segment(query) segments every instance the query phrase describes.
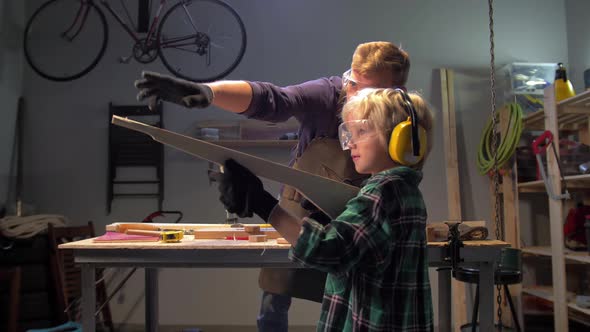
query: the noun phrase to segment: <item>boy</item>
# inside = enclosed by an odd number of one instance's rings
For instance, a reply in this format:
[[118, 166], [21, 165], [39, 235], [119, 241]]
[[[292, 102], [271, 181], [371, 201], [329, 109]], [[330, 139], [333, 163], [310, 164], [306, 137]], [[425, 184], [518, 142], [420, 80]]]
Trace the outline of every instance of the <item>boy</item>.
[[314, 215], [301, 220], [293, 216], [277, 205], [277, 200], [263, 189], [261, 181], [247, 169], [232, 160], [226, 161], [225, 172], [220, 177], [220, 199], [229, 211], [238, 213], [247, 207], [275, 227], [293, 246], [290, 253], [291, 259], [309, 267], [328, 272], [318, 331], [433, 331], [432, 304], [429, 281], [425, 229], [427, 213], [418, 185], [422, 177], [421, 168], [432, 145], [432, 115], [425, 102], [416, 94], [406, 94], [402, 89], [365, 89], [346, 103], [342, 112], [343, 122], [338, 130], [343, 149], [349, 149], [357, 172], [371, 175], [356, 197], [349, 201], [344, 212], [325, 226], [314, 220]]

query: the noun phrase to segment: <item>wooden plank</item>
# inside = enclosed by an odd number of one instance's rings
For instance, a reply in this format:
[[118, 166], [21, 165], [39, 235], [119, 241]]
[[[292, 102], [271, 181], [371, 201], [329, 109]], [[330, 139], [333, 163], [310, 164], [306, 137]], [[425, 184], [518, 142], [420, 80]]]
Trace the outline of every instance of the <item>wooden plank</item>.
[[249, 235], [248, 239], [250, 243], [251, 242], [266, 242], [267, 240], [267, 235]]
[[270, 228], [273, 226], [269, 224], [242, 224], [220, 223], [154, 223], [132, 222], [118, 222], [106, 225], [106, 231], [115, 231], [128, 229], [130, 228], [135, 229], [158, 230], [182, 230], [188, 233], [192, 231], [210, 228], [228, 228], [237, 227], [240, 225], [244, 225], [238, 227], [252, 226], [257, 226], [261, 228]]
[[[443, 116], [443, 134], [445, 153], [447, 187], [448, 219], [455, 221], [462, 221], [458, 163], [456, 139], [456, 125], [455, 110], [454, 87], [454, 75], [451, 69], [440, 68], [441, 89], [441, 93]], [[467, 322], [466, 313], [466, 307], [465, 284], [452, 278], [453, 310], [453, 322], [455, 331], [460, 331], [460, 326]]]
[[453, 83], [453, 74], [451, 70], [441, 69], [441, 79], [442, 99], [443, 103], [442, 107], [443, 111], [443, 132], [445, 155], [447, 187], [448, 211], [448, 217], [450, 221], [462, 221], [460, 194], [460, 186], [458, 164], [456, 136], [456, 128], [455, 107]]
[[[517, 181], [518, 177], [518, 169], [514, 158], [507, 162], [512, 164], [505, 165], [511, 171], [502, 175], [502, 182], [501, 186], [504, 228], [504, 240], [509, 243], [512, 248], [520, 248], [520, 234], [519, 211], [519, 190]], [[521, 292], [521, 284], [517, 284], [508, 286], [516, 306], [517, 310], [517, 317], [513, 318], [508, 306], [508, 302], [504, 294], [502, 294], [502, 321], [505, 326], [513, 326], [514, 318], [520, 322], [523, 321], [520, 311], [522, 299]], [[506, 133], [509, 129], [510, 120], [508, 109], [502, 109], [500, 115], [499, 120], [500, 129], [502, 133]], [[492, 193], [493, 200], [495, 203], [495, 192]], [[498, 295], [496, 289], [495, 296]], [[493, 222], [495, 225], [495, 218]]]
[[[553, 289], [554, 311], [554, 327], [555, 331], [568, 331], [568, 314], [566, 294], [565, 263], [564, 255], [563, 214], [563, 208], [562, 201], [548, 198], [550, 227], [550, 233], [552, 252], [552, 273]], [[555, 94], [553, 86], [546, 87], [544, 92], [545, 118], [545, 128], [553, 133], [554, 141], [559, 142], [558, 122], [557, 117], [558, 111], [556, 107]], [[562, 187], [557, 162], [553, 153], [547, 153], [547, 159], [548, 175], [556, 194], [561, 193]], [[554, 144], [557, 155], [559, 155], [559, 144]], [[565, 99], [568, 100], [576, 97]]]
[[258, 176], [294, 187], [308, 199], [329, 216], [335, 218], [343, 211], [347, 202], [357, 195], [359, 188], [350, 185], [296, 169], [245, 153], [220, 146], [201, 140], [182, 135], [136, 121], [114, 115], [111, 123], [144, 133], [150, 136], [155, 140], [190, 154], [222, 166], [228, 158], [234, 159]]
[[261, 229], [259, 234], [253, 234], [246, 231], [242, 228], [208, 228], [206, 229], [196, 230], [193, 234], [195, 239], [214, 239], [239, 238], [247, 238], [251, 235], [266, 235], [270, 239], [275, 239], [281, 237], [277, 230], [271, 229]]
[[[516, 203], [518, 198], [518, 193], [516, 180], [517, 178], [517, 169], [515, 163], [513, 162], [510, 166], [511, 172], [507, 173], [502, 176], [502, 182], [501, 186], [502, 192], [504, 216], [504, 227], [505, 241], [509, 243], [514, 248], [520, 248], [520, 229], [518, 221], [518, 204]], [[501, 132], [504, 133], [508, 130], [509, 121], [508, 112], [501, 112], [500, 117], [500, 124]]]
[[260, 234], [261, 230], [260, 226], [256, 225], [244, 225], [244, 229], [247, 233], [254, 234]]
[[136, 241], [145, 242], [157, 242], [161, 239], [159, 235], [154, 236], [154, 235], [147, 236], [141, 235], [134, 235], [115, 232], [108, 232], [103, 235], [92, 239], [96, 242], [108, 242], [113, 243], [117, 242], [121, 243], [126, 242], [138, 242]]

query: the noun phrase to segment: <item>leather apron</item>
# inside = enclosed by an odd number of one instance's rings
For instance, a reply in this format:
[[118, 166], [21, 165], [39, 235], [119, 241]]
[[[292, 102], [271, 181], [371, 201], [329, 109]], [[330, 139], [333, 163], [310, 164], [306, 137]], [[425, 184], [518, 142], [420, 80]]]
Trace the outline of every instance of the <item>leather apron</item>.
[[[302, 170], [335, 180], [348, 183], [359, 187], [367, 176], [358, 174], [355, 170], [349, 151], [343, 151], [338, 139], [322, 138], [317, 138], [311, 141], [300, 157], [296, 159], [293, 168]], [[322, 302], [326, 277], [326, 273], [313, 269], [262, 268], [259, 277], [259, 286], [264, 290], [271, 293], [284, 295], [318, 302]], [[306, 216], [310, 213], [301, 207], [300, 203], [303, 196], [292, 187], [285, 186], [281, 194], [279, 205], [300, 219]]]

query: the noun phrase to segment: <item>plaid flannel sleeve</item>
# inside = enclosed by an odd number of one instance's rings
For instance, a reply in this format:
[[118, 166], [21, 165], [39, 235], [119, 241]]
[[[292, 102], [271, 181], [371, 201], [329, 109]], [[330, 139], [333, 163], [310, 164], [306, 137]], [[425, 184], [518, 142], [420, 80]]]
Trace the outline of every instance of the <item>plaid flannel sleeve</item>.
[[[294, 261], [298, 262], [307, 267], [313, 268], [330, 273], [340, 273], [348, 271], [361, 262], [365, 265], [372, 265], [377, 266], [387, 259], [386, 254], [382, 247], [385, 242], [391, 242], [394, 230], [386, 223], [382, 222], [383, 202], [379, 183], [368, 183], [361, 190], [357, 196], [349, 201], [344, 212], [329, 224], [324, 226], [312, 219], [304, 218], [302, 229], [299, 239], [290, 252], [290, 258]], [[388, 202], [388, 209], [397, 206], [396, 202]]]

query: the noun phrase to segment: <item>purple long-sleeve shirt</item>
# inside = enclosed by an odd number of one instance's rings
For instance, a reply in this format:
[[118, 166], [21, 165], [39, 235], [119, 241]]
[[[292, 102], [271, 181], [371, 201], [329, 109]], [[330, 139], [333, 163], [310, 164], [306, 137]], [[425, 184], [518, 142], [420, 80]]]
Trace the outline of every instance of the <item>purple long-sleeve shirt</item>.
[[294, 157], [300, 156], [312, 139], [319, 137], [337, 138], [338, 126], [341, 121], [339, 117], [342, 106], [339, 102], [342, 89], [342, 81], [340, 77], [322, 78], [286, 87], [281, 87], [265, 82], [247, 82], [251, 85], [253, 92], [253, 99], [247, 110], [241, 114], [251, 118], [275, 123], [287, 121], [290, 117], [294, 117], [300, 122], [299, 135], [299, 143], [296, 148]]

